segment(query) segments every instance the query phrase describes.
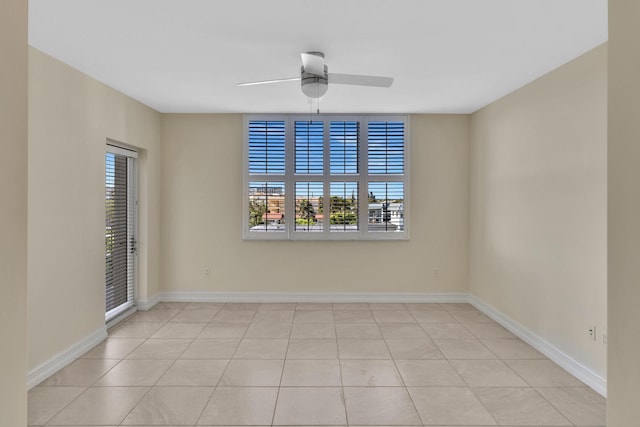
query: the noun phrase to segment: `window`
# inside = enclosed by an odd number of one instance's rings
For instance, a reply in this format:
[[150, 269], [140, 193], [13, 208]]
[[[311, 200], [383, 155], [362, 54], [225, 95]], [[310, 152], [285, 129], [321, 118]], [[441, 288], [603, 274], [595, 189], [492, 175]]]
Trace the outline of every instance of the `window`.
[[243, 236], [248, 239], [408, 239], [407, 203], [408, 181], [408, 122], [406, 116], [359, 116], [315, 115], [261, 116], [245, 116], [245, 184]]

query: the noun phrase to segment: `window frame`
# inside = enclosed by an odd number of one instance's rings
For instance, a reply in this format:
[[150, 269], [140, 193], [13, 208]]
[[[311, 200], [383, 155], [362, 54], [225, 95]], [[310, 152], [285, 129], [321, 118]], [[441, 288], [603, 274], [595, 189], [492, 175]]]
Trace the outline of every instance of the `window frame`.
[[[409, 240], [410, 158], [410, 124], [408, 115], [388, 114], [253, 114], [243, 116], [243, 166], [242, 239], [247, 240], [364, 240], [372, 241], [381, 240]], [[323, 201], [325, 209], [329, 209], [331, 182], [358, 182], [358, 231], [330, 231], [330, 220], [329, 215], [323, 218], [323, 230], [315, 232], [303, 231], [295, 231], [296, 189], [296, 182], [323, 182]], [[249, 125], [251, 121], [285, 121], [285, 174], [249, 174]], [[404, 162], [402, 174], [369, 174], [368, 161], [368, 123], [377, 121], [402, 122], [404, 126]], [[271, 232], [250, 230], [249, 217], [249, 183], [254, 182], [270, 182], [284, 182], [285, 218], [284, 231]], [[404, 194], [403, 207], [403, 230], [391, 232], [368, 231], [369, 204], [368, 199], [370, 182], [402, 182]], [[359, 125], [358, 174], [330, 174], [330, 125], [332, 121], [357, 121]], [[295, 121], [324, 121], [323, 174], [295, 174], [296, 147], [295, 132]]]

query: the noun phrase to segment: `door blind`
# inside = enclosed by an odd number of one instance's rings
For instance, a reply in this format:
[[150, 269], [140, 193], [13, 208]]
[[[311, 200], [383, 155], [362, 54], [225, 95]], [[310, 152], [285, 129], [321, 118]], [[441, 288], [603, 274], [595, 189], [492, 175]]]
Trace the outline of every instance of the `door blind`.
[[134, 226], [134, 202], [130, 188], [131, 177], [131, 159], [123, 154], [106, 153], [105, 228], [105, 259], [106, 309], [107, 317], [115, 311], [119, 312], [121, 308], [125, 308], [133, 304], [134, 296], [134, 257], [135, 253]]

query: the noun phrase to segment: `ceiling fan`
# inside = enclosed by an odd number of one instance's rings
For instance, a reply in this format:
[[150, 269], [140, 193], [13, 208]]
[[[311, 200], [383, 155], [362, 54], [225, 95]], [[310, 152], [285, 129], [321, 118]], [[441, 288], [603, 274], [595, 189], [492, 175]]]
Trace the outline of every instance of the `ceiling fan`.
[[302, 64], [300, 76], [285, 78], [260, 81], [238, 83], [237, 86], [245, 86], [278, 83], [293, 81], [301, 81], [302, 92], [308, 97], [312, 99], [317, 99], [323, 96], [327, 92], [329, 83], [334, 84], [356, 85], [387, 88], [391, 86], [394, 78], [377, 76], [352, 74], [328, 73], [328, 68], [324, 61], [324, 54], [321, 52], [307, 52], [301, 54]]

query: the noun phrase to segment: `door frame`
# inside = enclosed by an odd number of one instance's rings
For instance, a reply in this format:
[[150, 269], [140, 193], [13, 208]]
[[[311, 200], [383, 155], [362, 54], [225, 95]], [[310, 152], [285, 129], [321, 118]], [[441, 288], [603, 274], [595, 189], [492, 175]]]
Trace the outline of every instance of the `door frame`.
[[134, 287], [127, 302], [105, 313], [105, 322], [108, 328], [116, 324], [129, 315], [137, 311], [136, 303], [138, 296], [138, 223], [139, 219], [138, 184], [139, 180], [138, 173], [138, 150], [130, 147], [122, 143], [108, 139], [106, 145], [105, 154], [111, 153], [127, 157], [127, 208], [134, 210], [126, 215], [132, 220], [127, 234], [127, 268], [129, 271], [129, 263], [132, 264], [131, 272], [127, 271], [127, 276], [128, 286]]

